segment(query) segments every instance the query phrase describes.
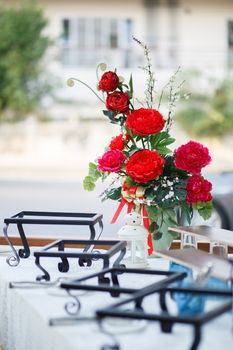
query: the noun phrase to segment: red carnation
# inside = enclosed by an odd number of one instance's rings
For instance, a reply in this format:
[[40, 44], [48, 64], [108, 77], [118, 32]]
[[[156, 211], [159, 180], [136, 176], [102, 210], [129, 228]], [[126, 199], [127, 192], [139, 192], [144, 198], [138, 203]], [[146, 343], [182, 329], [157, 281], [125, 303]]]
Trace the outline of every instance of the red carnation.
[[129, 102], [130, 104], [128, 93], [118, 92], [114, 92], [110, 94], [108, 94], [106, 101], [106, 107], [107, 109], [116, 113], [128, 113], [129, 109]]
[[100, 171], [107, 172], [116, 172], [120, 170], [121, 170], [122, 164], [125, 162], [126, 158], [126, 156], [119, 150], [118, 149], [114, 150], [106, 151], [101, 158], [98, 159], [98, 168]]
[[118, 88], [119, 82], [119, 78], [115, 72], [108, 71], [103, 74], [100, 81], [99, 82], [99, 89], [105, 92], [109, 92], [113, 91]]
[[212, 196], [210, 192], [212, 188], [212, 185], [208, 180], [204, 179], [199, 175], [193, 175], [188, 179], [187, 183], [186, 188], [185, 188], [187, 192], [186, 201], [189, 203], [206, 202], [210, 202], [208, 201], [212, 200]]
[[165, 161], [160, 155], [157, 151], [145, 150], [141, 150], [132, 155], [126, 165], [125, 170], [128, 175], [133, 178], [136, 182], [143, 183], [156, 179], [162, 172]]
[[197, 142], [193, 141], [189, 141], [188, 143], [179, 147], [174, 153], [175, 159], [174, 161], [177, 168], [190, 172], [194, 174], [200, 174], [202, 168], [209, 164], [211, 160], [208, 149], [201, 144]]
[[125, 142], [129, 139], [129, 135], [128, 134], [122, 135], [124, 134], [121, 134], [112, 139], [112, 141], [110, 143], [109, 148], [112, 150], [116, 149], [123, 150], [125, 145]]
[[154, 134], [162, 130], [165, 124], [165, 121], [159, 111], [152, 109], [141, 108], [137, 110], [135, 110], [129, 115], [128, 116], [126, 120], [126, 125], [129, 129], [133, 131], [133, 133], [137, 135], [146, 136], [152, 134]]

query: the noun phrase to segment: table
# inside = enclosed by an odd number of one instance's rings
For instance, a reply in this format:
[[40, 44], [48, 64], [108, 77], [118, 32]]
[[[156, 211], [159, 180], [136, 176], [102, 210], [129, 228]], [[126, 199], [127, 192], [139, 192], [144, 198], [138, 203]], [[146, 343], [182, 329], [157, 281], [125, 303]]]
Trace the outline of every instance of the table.
[[[111, 339], [100, 332], [98, 325], [95, 321], [82, 322], [69, 326], [50, 327], [49, 322], [50, 318], [67, 316], [64, 310], [64, 305], [70, 298], [55, 289], [8, 289], [9, 281], [34, 280], [38, 273], [38, 269], [34, 264], [33, 256], [22, 261], [18, 267], [11, 267], [6, 264], [7, 253], [0, 253], [0, 344], [7, 350], [79, 350], [99, 350], [103, 344], [111, 344]], [[161, 333], [159, 324], [152, 322], [135, 332], [116, 335], [122, 350], [151, 350], [159, 349], [188, 350], [192, 340], [192, 329], [187, 326], [175, 325], [172, 335]], [[222, 348], [231, 350], [233, 346], [233, 334], [231, 330], [232, 319], [230, 314], [225, 314], [204, 327], [203, 340], [199, 348], [201, 350], [218, 350]], [[81, 315], [92, 316], [97, 306], [100, 308], [115, 303], [116, 299], [111, 298], [107, 293], [87, 292], [80, 297], [82, 304]], [[75, 277], [84, 275], [98, 268], [98, 264], [91, 268], [78, 268], [75, 262], [71, 260], [71, 269], [67, 275]], [[149, 265], [155, 269], [168, 269], [168, 263], [162, 259], [149, 259]], [[143, 278], [139, 281], [137, 276], [132, 276], [127, 282], [133, 286], [140, 284], [145, 285], [149, 282]], [[54, 260], [47, 263], [51, 265], [51, 276], [53, 280], [62, 275], [58, 273]], [[127, 298], [126, 295], [119, 298]]]

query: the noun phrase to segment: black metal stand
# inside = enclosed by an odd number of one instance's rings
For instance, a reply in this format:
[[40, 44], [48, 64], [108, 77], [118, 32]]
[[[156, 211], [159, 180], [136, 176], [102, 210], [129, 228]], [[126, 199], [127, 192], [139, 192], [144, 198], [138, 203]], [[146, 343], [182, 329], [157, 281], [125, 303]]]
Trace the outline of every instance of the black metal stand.
[[[95, 225], [99, 223], [100, 231], [100, 235], [103, 229], [102, 214], [92, 213], [79, 213], [49, 212], [27, 211], [23, 211], [16, 214], [9, 218], [5, 218], [4, 222], [5, 224], [3, 231], [5, 239], [6, 239], [14, 255], [7, 258], [7, 263], [11, 266], [17, 266], [20, 261], [20, 257], [24, 259], [30, 257], [30, 250], [27, 238], [24, 230], [23, 225], [58, 225], [71, 226], [69, 225], [78, 226], [89, 226], [90, 232], [90, 239], [92, 240], [96, 239]], [[23, 247], [17, 252], [8, 234], [9, 225], [13, 225], [12, 224], [17, 226], [18, 231]]]
[[[132, 274], [152, 276], [165, 276], [162, 280], [155, 283], [162, 285], [166, 285], [173, 282], [182, 280], [186, 275], [185, 273], [176, 273], [168, 271], [152, 270], [122, 268], [112, 267], [114, 268], [105, 269], [99, 272], [94, 273], [88, 276], [83, 277], [75, 280], [71, 280], [67, 282], [62, 282], [60, 287], [65, 289], [73, 299], [73, 306], [77, 301], [77, 296], [72, 294], [71, 295], [71, 290], [93, 291], [102, 292], [108, 292], [113, 297], [117, 297], [121, 294], [131, 294], [137, 292], [141, 288], [127, 288], [120, 286], [118, 275]], [[87, 281], [97, 279], [98, 281], [98, 285], [94, 284], [87, 284]], [[69, 312], [68, 303], [65, 304], [65, 309], [70, 316], [70, 314], [74, 315], [74, 312]], [[78, 301], [78, 305], [82, 305], [79, 299]], [[80, 307], [75, 308], [79, 311]]]
[[[107, 317], [123, 318], [153, 321], [157, 321], [160, 322], [162, 331], [168, 333], [172, 332], [172, 326], [176, 323], [192, 325], [194, 330], [194, 338], [190, 350], [197, 350], [201, 340], [201, 327], [206, 323], [214, 319], [224, 313], [232, 309], [231, 292], [230, 290], [210, 289], [206, 289], [195, 287], [183, 288], [169, 287], [161, 285], [153, 284], [137, 292], [131, 297], [124, 301], [115, 304], [101, 310], [97, 310], [96, 314], [100, 322]], [[227, 297], [227, 301], [221, 301], [220, 305], [216, 306], [210, 311], [209, 311], [194, 315], [171, 315], [168, 310], [165, 298], [167, 293], [176, 293], [183, 293], [187, 294], [212, 296]], [[155, 293], [159, 293], [161, 312], [160, 314], [145, 312], [143, 308], [143, 302], [146, 297]], [[123, 310], [121, 307], [134, 302], [134, 309], [130, 310]]]
[[[47, 270], [41, 264], [41, 258], [46, 257], [55, 258], [59, 258], [62, 260], [58, 264], [58, 270], [61, 272], [67, 272], [69, 269], [69, 265], [68, 258], [74, 258], [78, 259], [79, 266], [86, 266], [90, 267], [93, 261], [98, 260], [103, 260], [103, 269], [109, 268], [110, 264], [110, 258], [118, 254], [112, 266], [119, 267], [122, 260], [125, 255], [126, 251], [126, 241], [93, 240], [58, 240], [46, 246], [40, 251], [34, 252], [35, 259], [35, 263], [39, 269], [43, 272], [43, 275], [38, 276], [36, 280], [43, 280], [50, 281], [50, 276]], [[105, 246], [110, 248], [104, 252], [95, 251], [94, 248], [99, 246]], [[77, 249], [75, 251], [66, 251], [67, 246], [76, 248], [81, 246], [84, 249], [81, 251]], [[51, 251], [52, 248], [57, 248], [57, 251]]]

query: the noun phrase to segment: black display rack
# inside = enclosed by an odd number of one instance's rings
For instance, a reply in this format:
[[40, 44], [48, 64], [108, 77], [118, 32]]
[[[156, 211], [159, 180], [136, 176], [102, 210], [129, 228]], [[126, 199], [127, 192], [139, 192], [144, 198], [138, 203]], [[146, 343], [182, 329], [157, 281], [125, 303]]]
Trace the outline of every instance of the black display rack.
[[[172, 333], [172, 326], [177, 323], [193, 326], [194, 334], [193, 341], [189, 350], [197, 350], [201, 340], [202, 330], [202, 326], [226, 312], [231, 310], [233, 305], [232, 302], [232, 291], [229, 290], [211, 289], [202, 288], [193, 286], [185, 288], [164, 286], [153, 284], [142, 289], [142, 290], [135, 293], [129, 298], [103, 309], [97, 310], [96, 314], [100, 324], [101, 324], [104, 318], [109, 317], [114, 317], [118, 318], [143, 320], [160, 322], [162, 332], [168, 333]], [[170, 313], [166, 301], [166, 297], [168, 293], [179, 293], [200, 296], [226, 297], [226, 301], [220, 300], [218, 305], [209, 311], [205, 311], [201, 313], [193, 315], [181, 314], [174, 315]], [[159, 294], [160, 305], [162, 312], [160, 313], [149, 313], [143, 310], [143, 302], [145, 298], [156, 293]], [[127, 309], [121, 309], [121, 307], [129, 306], [132, 302], [134, 306], [131, 310]]]
[[[169, 271], [157, 270], [148, 270], [128, 268], [116, 267], [106, 269], [81, 278], [61, 283], [60, 287], [64, 289], [68, 292], [69, 296], [73, 297], [73, 301], [72, 306], [76, 312], [70, 312], [69, 302], [65, 304], [65, 309], [68, 314], [77, 314], [81, 307], [81, 303], [79, 298], [75, 295], [71, 294], [71, 290], [93, 291], [102, 292], [107, 292], [113, 297], [117, 297], [121, 294], [131, 294], [136, 292], [140, 290], [140, 287], [136, 288], [129, 288], [121, 286], [119, 281], [118, 276], [124, 274], [138, 274], [140, 279], [140, 275], [153, 276], [164, 276], [164, 278], [156, 283], [156, 285], [161, 286], [167, 285], [173, 282], [182, 280], [186, 275], [186, 273], [177, 273]], [[91, 284], [91, 280], [95, 280], [96, 278], [99, 284]]]
[[[4, 226], [3, 230], [4, 236], [8, 243], [13, 253], [13, 255], [7, 258], [7, 263], [11, 266], [17, 266], [20, 261], [20, 257], [24, 259], [30, 257], [30, 249], [27, 237], [24, 230], [23, 225], [44, 225], [83, 226], [89, 226], [90, 232], [89, 238], [92, 240], [96, 239], [96, 231], [95, 227], [97, 223], [100, 228], [100, 235], [103, 229], [102, 214], [92, 213], [81, 213], [59, 212], [31, 211], [22, 211], [9, 218], [4, 218]], [[17, 251], [12, 242], [8, 234], [9, 225], [16, 225], [23, 247]]]
[[[89, 275], [84, 277], [66, 282], [61, 282], [60, 288], [65, 289], [70, 297], [72, 297], [72, 302], [67, 302], [64, 307], [67, 313], [73, 316], [77, 316], [81, 308], [81, 302], [79, 296], [71, 293], [72, 290], [76, 291], [79, 290], [84, 291], [107, 292], [113, 297], [118, 297], [122, 294], [132, 294], [140, 290], [140, 287], [136, 288], [130, 288], [121, 286], [118, 277], [121, 275], [129, 275], [136, 274], [140, 276], [144, 275], [149, 276], [163, 276], [164, 278], [152, 284], [160, 288], [169, 284], [183, 280], [186, 276], [186, 273], [166, 271], [162, 270], [156, 270], [148, 269], [148, 270], [118, 267], [113, 267]], [[50, 325], [54, 325], [65, 324], [69, 323], [69, 319], [62, 317], [64, 318], [56, 318], [50, 319]], [[98, 284], [91, 283], [92, 280], [96, 282], [96, 278], [98, 283]], [[73, 318], [73, 321], [76, 322], [77, 318]]]
[[[109, 268], [110, 264], [110, 260], [113, 256], [117, 255], [115, 260], [113, 264], [114, 267], [119, 267], [121, 262], [125, 255], [127, 242], [126, 241], [106, 240], [72, 240], [67, 239], [63, 240], [58, 240], [46, 246], [39, 251], [34, 252], [36, 266], [43, 272], [43, 275], [39, 275], [37, 278], [38, 281], [43, 280], [50, 281], [50, 275], [46, 268], [41, 265], [41, 258], [59, 258], [62, 260], [58, 264], [58, 270], [61, 272], [69, 272], [69, 265], [68, 258], [77, 258], [79, 266], [86, 266], [90, 267], [93, 261], [98, 260], [103, 260], [103, 269]], [[94, 249], [99, 247], [103, 247], [107, 249], [103, 252]], [[69, 249], [73, 247], [75, 251]], [[78, 249], [78, 247], [82, 247], [82, 250]]]

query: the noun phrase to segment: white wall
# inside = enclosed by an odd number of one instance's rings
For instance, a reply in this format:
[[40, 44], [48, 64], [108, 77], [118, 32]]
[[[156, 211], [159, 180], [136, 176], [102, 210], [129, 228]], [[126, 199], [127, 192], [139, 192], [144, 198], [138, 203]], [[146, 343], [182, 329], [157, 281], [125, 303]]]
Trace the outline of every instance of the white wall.
[[195, 66], [202, 69], [211, 69], [224, 71], [227, 67], [227, 22], [229, 19], [233, 20], [233, 1], [229, 0], [223, 0], [219, 1], [213, 0], [207, 0], [203, 1], [199, 0], [191, 1], [181, 0], [181, 5], [179, 11], [179, 39], [178, 52], [180, 64], [186, 67]]

